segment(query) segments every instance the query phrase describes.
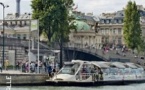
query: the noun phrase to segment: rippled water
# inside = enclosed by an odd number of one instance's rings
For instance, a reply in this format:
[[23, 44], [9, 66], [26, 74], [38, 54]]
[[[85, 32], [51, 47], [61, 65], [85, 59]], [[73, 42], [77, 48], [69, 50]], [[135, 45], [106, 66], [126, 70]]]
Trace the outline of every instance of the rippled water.
[[[121, 86], [107, 86], [93, 87], [59, 87], [45, 86], [41, 86], [33, 87], [35, 86], [31, 87], [33, 86], [25, 87], [12, 87], [11, 90], [85, 90], [83, 89], [88, 90], [145, 90], [145, 83], [143, 84], [136, 84]], [[6, 87], [0, 87], [0, 90], [6, 90]]]

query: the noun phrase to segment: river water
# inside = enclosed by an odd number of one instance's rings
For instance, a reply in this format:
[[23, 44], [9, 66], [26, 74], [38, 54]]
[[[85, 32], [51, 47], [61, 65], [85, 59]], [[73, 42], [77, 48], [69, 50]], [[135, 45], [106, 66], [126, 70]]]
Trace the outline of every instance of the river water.
[[[15, 87], [11, 86], [13, 87], [9, 90], [145, 90], [145, 83], [143, 84], [135, 84], [120, 86], [106, 86], [92, 87], [59, 87], [45, 86], [38, 86], [37, 87], [35, 86], [36, 87], [32, 86], [27, 87], [29, 86], [25, 87]], [[6, 87], [0, 87], [0, 90], [6, 90]]]

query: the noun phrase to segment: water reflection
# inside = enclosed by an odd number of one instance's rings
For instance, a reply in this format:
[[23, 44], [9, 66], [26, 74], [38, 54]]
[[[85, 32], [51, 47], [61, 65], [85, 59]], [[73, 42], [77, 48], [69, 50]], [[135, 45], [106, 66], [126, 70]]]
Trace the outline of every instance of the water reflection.
[[[93, 87], [59, 87], [45, 86], [36, 86], [22, 87], [12, 87], [12, 89], [10, 90], [145, 90], [145, 84], [132, 84], [132, 85], [118, 86], [107, 86]], [[0, 87], [0, 90], [6, 90], [6, 87]]]

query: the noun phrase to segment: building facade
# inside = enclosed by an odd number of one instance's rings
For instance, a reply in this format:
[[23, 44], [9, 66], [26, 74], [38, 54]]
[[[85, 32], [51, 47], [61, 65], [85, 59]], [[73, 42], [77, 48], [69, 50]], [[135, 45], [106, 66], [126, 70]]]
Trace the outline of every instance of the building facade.
[[[4, 42], [5, 51], [4, 51], [5, 53], [4, 58], [9, 60], [10, 61], [10, 65], [15, 65], [15, 64], [17, 61], [28, 60], [28, 55], [29, 41], [30, 39], [30, 49], [33, 50], [37, 50], [38, 41], [37, 43], [38, 37], [38, 30], [32, 31], [30, 30], [31, 14], [27, 13], [24, 13], [24, 14], [17, 16], [17, 14], [13, 15], [15, 14], [7, 14], [7, 16], [5, 18], [4, 23], [3, 20], [0, 20], [0, 61], [2, 61], [3, 53], [3, 26], [4, 24], [4, 29], [5, 33], [4, 31], [5, 44]], [[48, 49], [47, 45], [42, 45], [42, 43], [41, 42], [40, 49], [42, 52], [43, 50], [44, 49]], [[41, 58], [42, 56], [40, 52]]]
[[33, 36], [31, 34], [34, 32], [30, 32], [30, 26], [31, 14], [27, 13], [24, 14], [23, 14], [18, 17], [15, 15], [11, 14], [7, 14], [7, 17], [6, 15], [4, 23], [2, 22], [4, 21], [0, 20], [0, 30], [1, 34], [0, 34], [2, 37], [3, 33], [3, 24], [4, 24], [5, 34], [6, 37], [15, 38], [27, 40], [25, 39], [29, 39], [29, 35]]
[[[88, 16], [84, 14], [83, 15], [85, 16], [81, 17], [82, 14], [77, 14], [76, 16], [80, 19], [76, 18], [77, 22], [82, 22], [81, 24], [79, 23], [76, 24], [77, 28], [77, 32], [76, 32], [73, 30], [71, 30], [70, 38], [70, 42], [75, 43], [81, 44], [81, 46], [94, 46], [92, 47], [100, 49], [102, 46], [108, 44], [106, 45], [114, 46], [112, 45], [122, 46], [126, 43], [124, 43], [123, 34], [123, 26], [124, 10], [122, 10], [112, 13], [102, 13], [99, 19], [94, 17], [92, 14], [92, 16]], [[145, 36], [145, 10], [142, 5], [138, 5], [138, 9], [140, 14], [140, 21], [142, 33], [143, 39]], [[96, 23], [98, 23], [98, 28], [96, 28], [95, 28]], [[88, 17], [92, 19], [85, 18], [85, 20], [84, 21], [84, 17]], [[89, 22], [93, 22], [91, 24], [87, 22], [89, 19]], [[81, 27], [82, 27], [82, 29], [78, 29]], [[85, 28], [83, 27], [88, 27], [90, 28]], [[96, 30], [96, 29], [97, 29], [97, 33]]]

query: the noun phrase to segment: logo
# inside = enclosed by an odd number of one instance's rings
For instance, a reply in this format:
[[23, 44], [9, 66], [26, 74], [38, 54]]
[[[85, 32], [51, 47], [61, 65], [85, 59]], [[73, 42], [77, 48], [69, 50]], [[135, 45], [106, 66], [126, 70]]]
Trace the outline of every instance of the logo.
[[6, 84], [9, 84], [9, 86], [6, 86], [6, 90], [11, 90], [11, 76], [6, 76]]

